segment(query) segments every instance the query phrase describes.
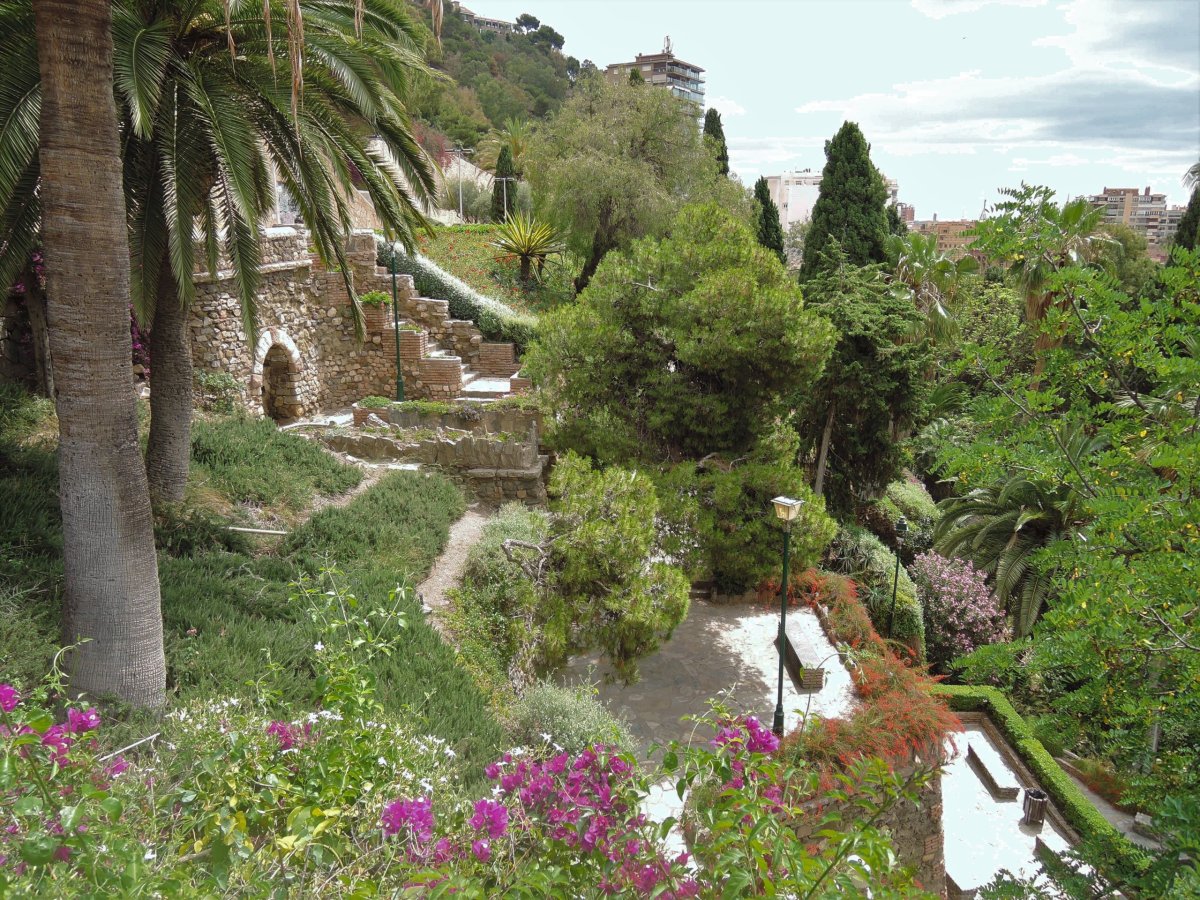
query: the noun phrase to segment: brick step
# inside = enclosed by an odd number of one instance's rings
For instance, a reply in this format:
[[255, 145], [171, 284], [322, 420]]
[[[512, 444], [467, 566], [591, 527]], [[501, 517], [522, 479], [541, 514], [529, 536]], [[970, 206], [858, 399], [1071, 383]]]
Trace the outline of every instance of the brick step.
[[510, 379], [479, 376], [474, 376], [469, 385], [464, 378], [463, 396], [478, 399], [498, 399], [509, 396], [511, 392], [511, 386]]

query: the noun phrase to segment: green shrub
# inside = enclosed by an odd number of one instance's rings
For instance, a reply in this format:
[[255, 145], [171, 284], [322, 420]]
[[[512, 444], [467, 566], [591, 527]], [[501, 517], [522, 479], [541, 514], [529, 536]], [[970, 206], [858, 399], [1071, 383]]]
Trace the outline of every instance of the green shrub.
[[229, 530], [228, 521], [203, 507], [176, 506], [156, 508], [154, 528], [156, 548], [161, 552], [178, 557], [191, 557], [218, 549], [236, 553], [249, 553], [253, 546], [247, 534]]
[[[881, 634], [903, 642], [922, 660], [925, 655], [924, 617], [915, 586], [904, 568], [900, 566], [897, 580], [897, 557], [871, 532], [855, 526], [845, 526], [839, 530], [827, 552], [829, 567], [856, 580], [865, 590], [864, 601], [876, 630]], [[896, 598], [893, 625], [892, 600], [894, 584]]]
[[391, 297], [382, 291], [371, 291], [359, 295], [360, 303], [365, 306], [371, 306], [380, 307], [391, 304]]
[[232, 503], [244, 503], [275, 508], [295, 514], [307, 509], [314, 493], [330, 495], [344, 492], [361, 482], [362, 472], [358, 467], [341, 462], [315, 443], [297, 435], [280, 431], [269, 419], [227, 418], [213, 421], [196, 421], [192, 431], [193, 482], [215, 490]]
[[1038, 783], [1050, 796], [1069, 824], [1078, 831], [1083, 839], [1099, 849], [1099, 854], [1094, 858], [1110, 862], [1117, 878], [1131, 877], [1145, 870], [1149, 862], [1147, 855], [1110, 824], [1086, 797], [1071, 778], [1064, 772], [1003, 694], [992, 687], [956, 686], [940, 684], [932, 688], [934, 694], [945, 698], [953, 710], [986, 712], [1034, 775]]
[[357, 405], [361, 408], [370, 409], [384, 409], [389, 407], [393, 401], [388, 398], [376, 395], [370, 395], [358, 401]]
[[[522, 354], [537, 335], [537, 321], [535, 317], [518, 313], [503, 303], [481, 294], [425, 257], [407, 254], [396, 245], [396, 271], [413, 277], [417, 292], [423, 296], [448, 301], [451, 318], [473, 321], [488, 341], [510, 342], [515, 345], [518, 354]], [[389, 244], [377, 237], [377, 264], [390, 267]]]
[[722, 593], [741, 593], [756, 587], [765, 579], [779, 574], [783, 538], [770, 500], [782, 494], [807, 501], [793, 527], [790, 541], [792, 566], [796, 572], [817, 563], [837, 526], [826, 514], [823, 501], [812, 494], [803, 470], [788, 463], [772, 463], [753, 460], [729, 467], [688, 462], [673, 466], [655, 477], [668, 532], [678, 535], [694, 534], [699, 546], [697, 553], [685, 553], [682, 561], [690, 566], [689, 574], [699, 581], [711, 578]]
[[[860, 518], [862, 524], [873, 532], [892, 550], [902, 549], [902, 560], [907, 566], [915, 556], [930, 550], [933, 540], [933, 529], [940, 516], [940, 512], [932, 498], [922, 484], [906, 479], [890, 483], [884, 495], [861, 511]], [[895, 529], [896, 521], [902, 516], [906, 519], [908, 531], [901, 546], [898, 540]]]
[[[569, 754], [576, 754], [595, 744], [614, 746], [624, 751], [633, 752], [634, 743], [626, 724], [613, 715], [598, 698], [595, 690], [585, 685], [565, 687], [543, 682], [530, 687], [521, 698], [514, 703], [509, 711], [508, 736], [517, 745], [537, 749], [553, 743]], [[547, 742], [543, 735], [550, 735]]]
[[1053, 757], [1061, 757], [1065, 749], [1072, 749], [1081, 737], [1081, 730], [1078, 722], [1069, 716], [1042, 715], [1028, 721], [1031, 734], [1036, 737]]
[[238, 399], [242, 393], [242, 386], [238, 379], [228, 372], [198, 370], [195, 378], [199, 396], [199, 406], [207, 411], [224, 414], [234, 413]]

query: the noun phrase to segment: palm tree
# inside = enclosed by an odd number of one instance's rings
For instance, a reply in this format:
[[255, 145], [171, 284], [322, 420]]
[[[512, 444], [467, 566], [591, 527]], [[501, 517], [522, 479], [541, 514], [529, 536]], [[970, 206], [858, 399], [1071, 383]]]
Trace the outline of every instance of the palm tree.
[[1189, 168], [1183, 179], [1184, 186], [1190, 189], [1200, 186], [1200, 160]]
[[[55, 399], [60, 431], [59, 469], [64, 548], [63, 640], [83, 643], [67, 657], [72, 690], [98, 696], [112, 695], [135, 706], [155, 707], [164, 702], [165, 677], [159, 588], [146, 476], [139, 457], [136, 407], [129, 367], [131, 348], [127, 303], [130, 275], [117, 114], [114, 103], [110, 0], [39, 0], [34, 10], [27, 4], [0, 4], [0, 98], [6, 113], [0, 121], [27, 129], [14, 154], [7, 126], [0, 156], [0, 205], [6, 230], [0, 238], [5, 255], [27, 242], [39, 218], [44, 245], [50, 346], [55, 363]], [[31, 145], [27, 128], [41, 117]], [[14, 202], [19, 187], [27, 191]]]
[[937, 236], [911, 232], [903, 235], [889, 235], [885, 240], [884, 250], [892, 271], [892, 283], [899, 289], [907, 292], [925, 319], [925, 334], [933, 340], [940, 342], [952, 339], [955, 332], [953, 314], [957, 293], [962, 282], [978, 270], [978, 263], [971, 255], [955, 260], [937, 250]]
[[[210, 271], [224, 253], [235, 276], [246, 335], [254, 341], [259, 270], [259, 224], [274, 207], [276, 176], [298, 202], [319, 255], [344, 273], [361, 334], [361, 315], [342, 248], [351, 226], [347, 198], [359, 177], [389, 232], [411, 246], [414, 228], [425, 224], [415, 205], [433, 195], [433, 167], [413, 137], [403, 99], [414, 76], [426, 72], [419, 50], [420, 35], [400, 0], [301, 0], [298, 23], [272, 30], [271, 16], [284, 17], [283, 4], [269, 3], [266, 8], [214, 0], [118, 0], [113, 11], [115, 85], [124, 131], [124, 181], [133, 276], [131, 296], [140, 320], [151, 323], [151, 353], [155, 363], [146, 464], [153, 501], [180, 501], [187, 479], [192, 409], [192, 363], [187, 308], [194, 296], [195, 230], [200, 225]], [[286, 64], [294, 67], [291, 79], [276, 73]], [[379, 137], [378, 149], [365, 149], [372, 133]], [[302, 31], [303, 42], [298, 51], [292, 37]], [[9, 154], [0, 136], [0, 160]], [[20, 150], [16, 136], [6, 142]]]
[[1034, 557], [1042, 549], [1059, 540], [1071, 537], [1081, 515], [1080, 495], [1067, 484], [1032, 479], [1022, 474], [1016, 474], [991, 486], [976, 489], [961, 497], [950, 498], [938, 504], [944, 513], [935, 528], [934, 545], [941, 554], [966, 556], [992, 577], [997, 596], [1005, 606], [1012, 621], [1015, 637], [1024, 637], [1030, 633], [1045, 604], [1052, 581], [1052, 573], [1039, 570]]
[[527, 122], [510, 118], [505, 121], [503, 129], [492, 129], [479, 145], [476, 157], [477, 165], [489, 171], [495, 172], [501, 151], [505, 147], [509, 148], [516, 177], [523, 175], [526, 152], [529, 148], [531, 137], [531, 128]]

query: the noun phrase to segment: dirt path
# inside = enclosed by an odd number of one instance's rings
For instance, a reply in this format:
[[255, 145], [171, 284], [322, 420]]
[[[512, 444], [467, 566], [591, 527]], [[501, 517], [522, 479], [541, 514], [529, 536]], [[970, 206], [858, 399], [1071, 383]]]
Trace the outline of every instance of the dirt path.
[[441, 630], [440, 618], [449, 603], [447, 592], [459, 584], [471, 548], [480, 540], [484, 528], [491, 518], [491, 513], [474, 503], [462, 517], [452, 525], [446, 546], [436, 561], [427, 578], [419, 585], [418, 590], [423, 602], [433, 609], [432, 617], [435, 625]]

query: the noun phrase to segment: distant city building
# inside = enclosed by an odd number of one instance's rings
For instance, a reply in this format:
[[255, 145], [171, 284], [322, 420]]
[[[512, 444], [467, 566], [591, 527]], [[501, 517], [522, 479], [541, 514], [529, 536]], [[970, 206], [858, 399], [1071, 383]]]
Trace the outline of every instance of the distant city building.
[[897, 202], [896, 206], [901, 220], [907, 225], [911, 226], [915, 219], [915, 208], [913, 205], [901, 202]]
[[936, 239], [936, 250], [954, 259], [968, 255], [967, 245], [974, 241], [974, 236], [966, 233], [978, 225], [978, 221], [964, 219], [938, 221], [936, 214], [931, 220], [914, 221], [909, 224], [909, 231], [925, 235], [934, 235]]
[[[797, 222], [808, 222], [811, 218], [812, 210], [818, 196], [823, 173], [809, 169], [804, 169], [767, 177], [767, 184], [772, 198], [780, 212], [781, 225], [785, 230]], [[888, 193], [888, 204], [897, 203], [898, 183], [894, 180], [885, 176], [884, 180]], [[905, 221], [912, 222], [912, 208], [908, 206], [909, 216]]]
[[1105, 224], [1123, 224], [1140, 234], [1148, 241], [1150, 256], [1161, 260], [1165, 259], [1167, 247], [1173, 239], [1185, 208], [1181, 206], [1167, 206], [1165, 193], [1152, 193], [1150, 187], [1146, 186], [1143, 192], [1136, 188], [1104, 188], [1103, 193], [1089, 197], [1089, 202], [1103, 210], [1103, 220]]
[[680, 59], [674, 55], [669, 35], [664, 41], [663, 51], [656, 54], [637, 54], [634, 61], [607, 65], [604, 75], [611, 81], [627, 80], [631, 70], [637, 70], [646, 83], [668, 88], [674, 95], [704, 107], [704, 69]]
[[450, 7], [462, 16], [465, 21], [481, 31], [490, 31], [495, 33], [504, 34], [513, 33], [516, 29], [515, 23], [481, 16], [475, 13], [458, 2], [453, 2]]

